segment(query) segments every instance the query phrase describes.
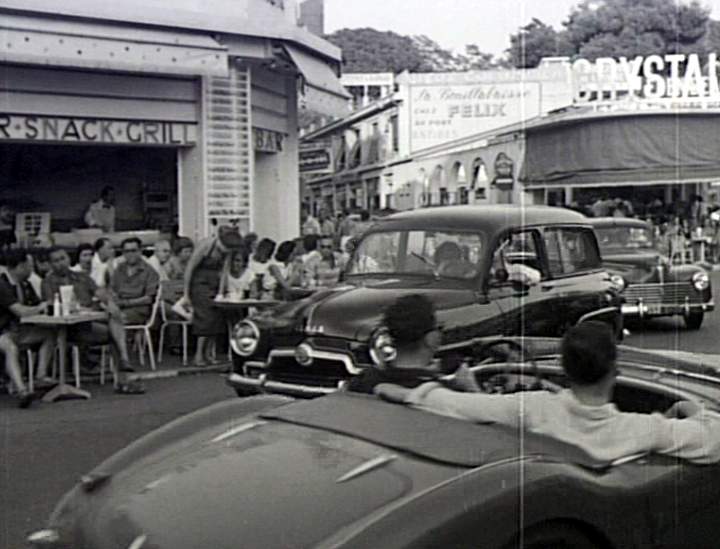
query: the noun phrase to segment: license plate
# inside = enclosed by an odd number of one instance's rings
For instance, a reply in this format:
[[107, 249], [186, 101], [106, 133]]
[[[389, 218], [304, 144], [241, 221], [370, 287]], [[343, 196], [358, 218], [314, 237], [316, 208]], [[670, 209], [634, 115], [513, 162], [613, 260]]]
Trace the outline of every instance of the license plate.
[[661, 304], [647, 304], [645, 305], [646, 313], [647, 315], [661, 314], [662, 312], [662, 308]]

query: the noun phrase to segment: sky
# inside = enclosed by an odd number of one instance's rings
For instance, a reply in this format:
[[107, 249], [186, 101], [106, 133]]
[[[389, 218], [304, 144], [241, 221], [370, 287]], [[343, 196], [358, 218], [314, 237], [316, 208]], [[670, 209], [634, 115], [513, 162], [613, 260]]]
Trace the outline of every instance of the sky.
[[[325, 0], [325, 24], [327, 33], [343, 28], [371, 27], [381, 31], [389, 30], [405, 35], [425, 34], [445, 48], [462, 52], [465, 44], [476, 43], [482, 51], [500, 55], [509, 45], [509, 36], [534, 17], [558, 29], [579, 0], [356, 0]], [[701, 4], [711, 7], [711, 18], [720, 19], [720, 0], [701, 0]]]

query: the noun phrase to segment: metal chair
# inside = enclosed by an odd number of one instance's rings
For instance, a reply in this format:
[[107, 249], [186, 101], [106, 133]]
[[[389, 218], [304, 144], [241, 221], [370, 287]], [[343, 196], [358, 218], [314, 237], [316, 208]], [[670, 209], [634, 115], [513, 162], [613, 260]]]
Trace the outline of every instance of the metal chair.
[[160, 330], [157, 361], [159, 364], [163, 359], [163, 352], [165, 337], [165, 331], [168, 326], [180, 326], [182, 333], [182, 362], [184, 366], [187, 365], [188, 357], [188, 330], [192, 323], [187, 320], [169, 318], [166, 303], [166, 299], [174, 299], [176, 291], [173, 291], [173, 281], [161, 281], [159, 293], [161, 296], [160, 310], [162, 323]]
[[158, 289], [152, 308], [150, 316], [145, 324], [129, 325], [124, 326], [126, 333], [137, 332], [136, 337], [136, 341], [138, 345], [138, 349], [139, 359], [141, 366], [145, 366], [145, 351], [147, 350], [152, 371], [157, 369], [151, 331], [151, 329], [155, 324], [162, 301], [162, 292]]

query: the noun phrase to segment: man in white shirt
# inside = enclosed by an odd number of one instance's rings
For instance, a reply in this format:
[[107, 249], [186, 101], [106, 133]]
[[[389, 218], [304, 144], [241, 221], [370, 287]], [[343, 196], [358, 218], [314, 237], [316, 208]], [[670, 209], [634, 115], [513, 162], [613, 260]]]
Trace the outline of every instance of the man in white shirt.
[[[600, 322], [587, 322], [569, 329], [562, 342], [562, 364], [571, 387], [556, 394], [548, 392], [521, 392], [505, 395], [453, 391], [433, 380], [412, 389], [392, 384], [379, 384], [374, 391], [386, 400], [417, 406], [430, 411], [453, 416], [479, 423], [499, 423], [557, 439], [577, 446], [596, 459], [611, 463], [619, 459], [646, 453], [657, 453], [681, 458], [697, 463], [712, 463], [720, 461], [720, 414], [705, 410], [693, 402], [678, 402], [664, 415], [620, 412], [611, 401], [617, 373], [615, 339], [609, 327]], [[406, 341], [393, 335], [393, 327], [389, 326], [390, 333], [397, 339], [398, 361], [406, 362], [421, 358], [429, 361], [433, 354], [420, 354], [425, 341]], [[467, 381], [471, 390], [477, 388], [468, 368], [462, 368], [455, 377]], [[405, 305], [403, 315], [407, 322], [412, 322], [412, 313]]]
[[107, 286], [109, 279], [112, 274], [113, 261], [115, 258], [115, 250], [110, 240], [105, 237], [101, 237], [94, 244], [95, 253], [92, 259], [91, 270], [91, 277], [97, 286], [101, 288]]
[[115, 231], [115, 209], [114, 204], [115, 200], [114, 187], [107, 186], [102, 189], [100, 199], [90, 205], [85, 215], [85, 221], [88, 227], [95, 228], [99, 228], [106, 233], [110, 233]]

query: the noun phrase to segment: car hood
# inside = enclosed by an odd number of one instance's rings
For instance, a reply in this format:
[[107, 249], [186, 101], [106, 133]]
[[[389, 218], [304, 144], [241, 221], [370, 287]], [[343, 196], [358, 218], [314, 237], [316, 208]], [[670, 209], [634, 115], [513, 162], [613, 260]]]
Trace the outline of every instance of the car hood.
[[669, 267], [669, 263], [666, 257], [659, 252], [654, 250], [640, 251], [633, 250], [632, 252], [613, 252], [609, 253], [603, 252], [603, 264], [607, 270], [614, 274], [619, 274], [629, 283], [643, 283], [656, 281], [659, 277], [658, 264], [663, 270], [664, 274], [667, 274]]
[[436, 281], [429, 279], [414, 280], [402, 279], [375, 279], [354, 283], [348, 283], [329, 290], [323, 290], [304, 300], [266, 313], [257, 319], [276, 329], [290, 326], [307, 334], [366, 341], [380, 322], [385, 307], [400, 297], [413, 294], [423, 295], [433, 302], [438, 310], [454, 308], [471, 303], [475, 300], [474, 292], [467, 288], [455, 286], [448, 280]]
[[67, 545], [77, 549], [127, 548], [138, 538], [145, 536], [143, 547], [157, 549], [263, 547], [307, 547], [319, 544], [332, 535], [397, 501], [457, 475], [464, 467], [401, 455], [375, 443], [256, 414], [231, 419], [222, 413], [221, 422], [206, 422], [200, 427], [191, 417], [189, 426], [175, 424], [175, 435], [138, 453], [131, 459], [110, 460], [90, 474], [88, 478], [108, 476], [108, 480], [89, 492], [78, 486], [53, 514], [52, 525], [60, 530]]
[[557, 459], [583, 462], [574, 448], [529, 435], [521, 441], [514, 430], [491, 425], [479, 425], [383, 402], [369, 395], [337, 394], [309, 401], [288, 402], [275, 396], [232, 400], [185, 417], [148, 435], [101, 465], [65, 497], [52, 516], [50, 526], [62, 532], [63, 547], [103, 549], [130, 547], [135, 540], [145, 538], [144, 548], [159, 549], [261, 547], [299, 547], [336, 544], [331, 541], [376, 520], [404, 503], [462, 476], [470, 468], [503, 463], [529, 455], [547, 455]]

